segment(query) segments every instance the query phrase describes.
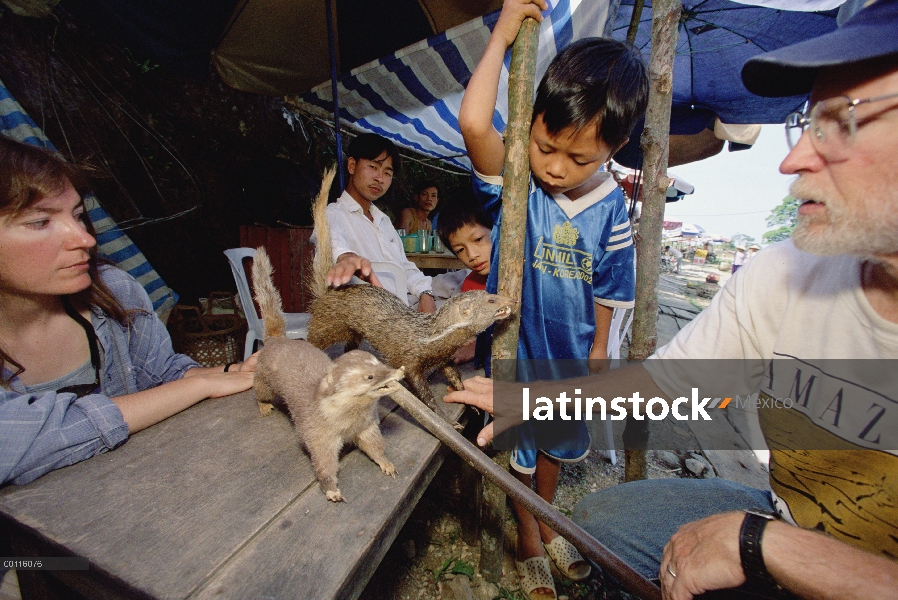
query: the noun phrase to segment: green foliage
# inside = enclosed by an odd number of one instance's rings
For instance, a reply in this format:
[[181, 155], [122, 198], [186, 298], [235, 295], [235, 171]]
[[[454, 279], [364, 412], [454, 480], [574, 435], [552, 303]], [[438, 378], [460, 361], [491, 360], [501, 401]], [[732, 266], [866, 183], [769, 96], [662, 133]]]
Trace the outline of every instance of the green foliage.
[[793, 227], [782, 226], [774, 230], [769, 231], [763, 234], [762, 238], [765, 244], [768, 244], [785, 240], [791, 238]]
[[470, 578], [473, 578], [474, 574], [474, 567], [470, 564], [460, 560], [456, 560], [451, 569], [450, 572], [454, 574], [460, 574], [465, 575]]
[[780, 204], [772, 210], [766, 222], [769, 227], [773, 227], [780, 226], [775, 229], [764, 233], [762, 238], [765, 243], [771, 243], [784, 240], [789, 239], [794, 228], [797, 223], [797, 212], [800, 205], [800, 201], [792, 196], [786, 196]]
[[470, 578], [473, 578], [474, 574], [474, 569], [472, 565], [454, 557], [445, 560], [440, 568], [433, 571], [435, 583], [437, 581], [446, 573], [458, 574], [465, 575]]
[[786, 196], [781, 203], [781, 204], [774, 208], [767, 219], [767, 226], [772, 227], [779, 225], [785, 226], [793, 229], [797, 220], [797, 212], [800, 205], [800, 201], [792, 196]]
[[523, 596], [522, 592], [518, 591], [512, 592], [501, 586], [498, 586], [499, 590], [499, 595], [494, 597], [492, 600], [523, 600]]

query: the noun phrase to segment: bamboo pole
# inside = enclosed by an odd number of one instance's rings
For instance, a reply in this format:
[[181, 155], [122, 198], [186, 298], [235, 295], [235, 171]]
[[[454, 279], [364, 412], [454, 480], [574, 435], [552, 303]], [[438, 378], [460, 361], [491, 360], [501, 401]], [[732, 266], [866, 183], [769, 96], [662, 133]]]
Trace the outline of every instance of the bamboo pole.
[[[498, 274], [498, 293], [520, 301], [523, 271], [523, 263], [530, 170], [529, 161], [529, 136], [532, 112], [539, 23], [527, 17], [523, 23], [513, 46], [509, 73], [508, 96], [508, 124], [505, 134], [505, 154]], [[512, 317], [497, 324], [492, 346], [492, 359], [496, 360], [516, 358], [520, 320], [520, 312], [516, 310]]]
[[[650, 90], [644, 130], [640, 139], [644, 157], [643, 172], [643, 203], [636, 243], [637, 260], [635, 305], [631, 344], [628, 357], [629, 361], [643, 361], [654, 352], [657, 342], [657, 326], [658, 308], [657, 289], [660, 272], [661, 244], [666, 193], [669, 183], [667, 172], [669, 149], [669, 127], [671, 110], [674, 56], [678, 38], [679, 19], [682, 6], [680, 0], [654, 0], [652, 8], [652, 38], [649, 68]], [[642, 422], [628, 421], [624, 436], [626, 461], [625, 476], [626, 482], [646, 478], [645, 460], [647, 440], [647, 430]]]
[[631, 20], [628, 29], [626, 40], [630, 45], [634, 44], [644, 6], [644, 0], [635, 0], [632, 7]]
[[[508, 125], [505, 132], [505, 155], [498, 271], [498, 293], [514, 299], [520, 303], [523, 272], [523, 262], [530, 171], [529, 164], [529, 134], [531, 121], [539, 25], [534, 19], [528, 18], [523, 21], [513, 47], [509, 71], [508, 98]], [[501, 579], [504, 541], [505, 492], [488, 478], [483, 486], [480, 570], [485, 580], [496, 583]], [[493, 376], [496, 377], [497, 361], [516, 358], [520, 323], [520, 312], [516, 310], [510, 318], [497, 323], [492, 344]], [[495, 459], [505, 462], [509, 454], [501, 453]]]
[[325, 0], [325, 7], [327, 19], [328, 43], [331, 74], [331, 87], [333, 102], [334, 125], [338, 180], [339, 184], [339, 192], [344, 191], [343, 156], [341, 133], [338, 84], [337, 83], [336, 30], [334, 25], [335, 13], [331, 0]]
[[416, 397], [403, 388], [389, 396], [419, 423], [471, 466], [482, 474], [499, 489], [520, 503], [540, 520], [548, 525], [579, 549], [584, 556], [594, 561], [606, 572], [618, 580], [628, 590], [646, 600], [661, 600], [660, 590], [548, 502], [522, 484], [504, 468], [499, 466], [466, 439], [441, 417], [427, 407]]

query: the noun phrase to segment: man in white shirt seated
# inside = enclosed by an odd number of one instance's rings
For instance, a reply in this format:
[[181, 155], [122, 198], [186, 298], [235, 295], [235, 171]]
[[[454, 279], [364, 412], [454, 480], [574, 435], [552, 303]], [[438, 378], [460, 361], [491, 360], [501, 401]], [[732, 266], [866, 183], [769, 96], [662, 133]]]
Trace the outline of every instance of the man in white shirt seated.
[[[409, 306], [417, 306], [417, 311], [433, 313], [436, 309], [430, 277], [424, 275], [405, 255], [401, 239], [387, 216], [374, 205], [388, 190], [400, 165], [400, 157], [395, 146], [390, 140], [375, 134], [362, 134], [352, 141], [347, 151], [347, 167], [349, 178], [345, 190], [336, 202], [326, 207], [332, 242], [332, 249], [336, 262], [327, 276], [327, 283], [335, 287], [347, 284], [354, 274], [374, 284], [379, 284], [395, 295], [407, 294]], [[387, 277], [380, 279], [371, 270], [371, 261], [393, 263], [405, 270], [407, 290], [397, 290], [395, 281]]]

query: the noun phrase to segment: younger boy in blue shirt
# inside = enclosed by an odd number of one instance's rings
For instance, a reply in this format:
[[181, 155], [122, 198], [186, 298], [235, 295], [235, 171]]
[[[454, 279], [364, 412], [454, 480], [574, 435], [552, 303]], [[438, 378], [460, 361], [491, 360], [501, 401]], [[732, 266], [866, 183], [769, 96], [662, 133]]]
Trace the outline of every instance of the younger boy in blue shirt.
[[[531, 125], [529, 155], [532, 174], [529, 193], [518, 359], [605, 359], [613, 308], [632, 308], [635, 289], [634, 249], [624, 198], [610, 174], [600, 169], [627, 141], [635, 122], [645, 111], [648, 93], [648, 74], [639, 52], [614, 40], [590, 38], [574, 43], [554, 58], [538, 88]], [[547, 8], [545, 0], [506, 0], [486, 49], [466, 89], [458, 120], [473, 168], [475, 193], [496, 224], [493, 230], [493, 264], [497, 264], [504, 144], [492, 121], [504, 56], [527, 16], [541, 21], [541, 11]], [[543, 549], [543, 543], [561, 572], [575, 581], [589, 576], [589, 566], [568, 542], [514, 503], [518, 524], [517, 562], [523, 589], [532, 598], [555, 598], [555, 590]], [[516, 429], [517, 440], [511, 466], [516, 477], [529, 487], [535, 474], [537, 494], [552, 501], [562, 460], [575, 461], [586, 457], [590, 441], [584, 423], [563, 448], [541, 445], [539, 431], [526, 424]], [[497, 269], [490, 270], [486, 291], [497, 291]]]

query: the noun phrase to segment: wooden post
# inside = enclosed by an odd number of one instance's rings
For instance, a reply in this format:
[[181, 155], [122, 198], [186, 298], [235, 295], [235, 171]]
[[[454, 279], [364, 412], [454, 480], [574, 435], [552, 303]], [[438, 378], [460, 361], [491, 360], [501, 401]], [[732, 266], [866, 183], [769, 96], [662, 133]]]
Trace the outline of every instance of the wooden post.
[[[681, 0], [654, 0], [652, 7], [652, 38], [649, 68], [650, 86], [649, 99], [641, 145], [644, 156], [643, 173], [644, 180], [642, 209], [636, 242], [637, 259], [636, 292], [633, 328], [628, 361], [644, 361], [656, 348], [658, 308], [657, 288], [660, 271], [661, 244], [666, 193], [669, 183], [667, 173], [674, 55], [678, 39], [678, 30], [681, 7]], [[625, 433], [626, 482], [646, 478], [646, 455], [647, 429], [635, 427], [636, 421], [628, 421]]]
[[636, 0], [633, 2], [632, 9], [631, 20], [628, 29], [626, 40], [628, 44], [634, 44], [644, 6], [644, 0]]
[[[527, 17], [523, 23], [513, 46], [509, 73], [508, 96], [508, 124], [505, 134], [505, 157], [498, 273], [498, 293], [520, 301], [522, 283], [530, 170], [529, 165], [529, 138], [532, 110], [539, 23]], [[504, 538], [505, 493], [490, 480], [485, 480], [483, 491], [480, 572], [487, 581], [496, 583], [501, 579]], [[516, 310], [512, 317], [497, 324], [492, 344], [493, 375], [495, 376], [496, 360], [516, 359], [520, 321], [520, 312]], [[495, 458], [507, 461], [508, 453], [501, 453]]]
[[[530, 173], [529, 158], [529, 136], [532, 112], [539, 23], [529, 17], [523, 23], [513, 47], [509, 73], [508, 96], [508, 124], [505, 134], [505, 157], [498, 273], [498, 293], [520, 301], [523, 271], [523, 261]], [[512, 317], [498, 323], [492, 345], [492, 359], [516, 359], [520, 321], [520, 312], [516, 310]]]

